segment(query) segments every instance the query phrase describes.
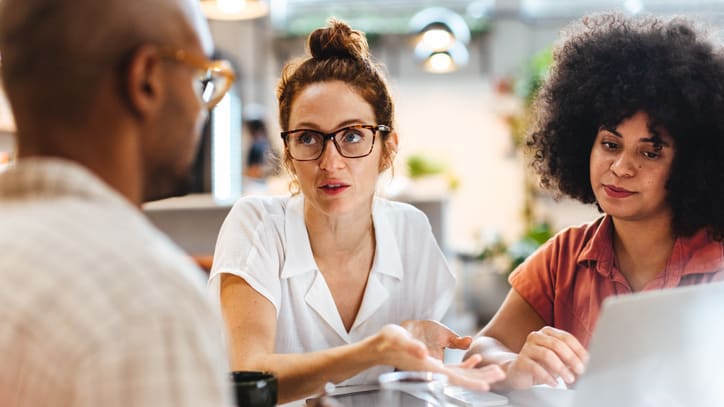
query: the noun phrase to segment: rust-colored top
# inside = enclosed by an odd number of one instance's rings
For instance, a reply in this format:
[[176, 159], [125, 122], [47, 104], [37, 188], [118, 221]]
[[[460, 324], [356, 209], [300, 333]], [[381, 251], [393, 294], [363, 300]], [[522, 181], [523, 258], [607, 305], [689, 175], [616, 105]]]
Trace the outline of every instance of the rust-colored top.
[[[613, 295], [632, 293], [632, 288], [615, 263], [612, 239], [612, 218], [606, 215], [591, 223], [563, 230], [551, 239], [514, 271], [510, 277], [511, 285], [536, 311], [546, 324], [572, 333], [584, 346], [588, 345], [604, 299]], [[666, 268], [644, 287], [643, 291], [654, 290], [724, 280], [724, 244], [711, 239], [704, 229], [692, 236], [677, 239]]]

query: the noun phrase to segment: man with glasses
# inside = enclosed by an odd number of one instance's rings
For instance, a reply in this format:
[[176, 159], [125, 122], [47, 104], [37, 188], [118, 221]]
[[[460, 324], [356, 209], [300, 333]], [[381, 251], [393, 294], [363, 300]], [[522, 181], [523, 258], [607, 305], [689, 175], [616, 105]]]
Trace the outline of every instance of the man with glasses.
[[138, 209], [143, 202], [182, 192], [207, 113], [224, 95], [234, 77], [227, 64], [208, 60], [212, 45], [208, 28], [194, 0], [1, 0], [0, 5], [0, 47], [2, 78], [17, 126], [17, 161], [0, 178], [0, 406], [217, 406], [229, 404], [226, 356], [219, 336], [221, 323], [205, 299], [202, 274], [171, 242], [150, 225]]

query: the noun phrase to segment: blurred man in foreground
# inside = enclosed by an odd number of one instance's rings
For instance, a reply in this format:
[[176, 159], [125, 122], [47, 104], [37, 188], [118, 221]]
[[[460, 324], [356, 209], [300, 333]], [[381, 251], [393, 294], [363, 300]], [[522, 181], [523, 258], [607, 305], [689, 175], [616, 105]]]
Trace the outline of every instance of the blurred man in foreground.
[[17, 126], [18, 161], [0, 176], [0, 406], [228, 406], [230, 393], [226, 385], [227, 362], [219, 334], [220, 321], [206, 301], [200, 272], [169, 240], [151, 226], [138, 209], [142, 202], [182, 191], [208, 109], [219, 100], [234, 77], [225, 65], [206, 59], [212, 50], [210, 34], [195, 0], [1, 0], [0, 5], [0, 49], [2, 78]]

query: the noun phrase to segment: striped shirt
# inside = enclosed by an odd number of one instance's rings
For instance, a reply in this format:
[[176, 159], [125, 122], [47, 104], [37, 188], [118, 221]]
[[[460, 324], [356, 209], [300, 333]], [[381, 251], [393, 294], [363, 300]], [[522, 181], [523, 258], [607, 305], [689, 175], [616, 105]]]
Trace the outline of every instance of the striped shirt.
[[175, 406], [230, 406], [230, 390], [226, 380], [228, 364], [219, 335], [220, 320], [206, 301], [202, 273], [164, 236], [150, 225], [138, 209], [84, 168], [70, 162], [56, 159], [27, 159], [0, 173], [0, 406]]

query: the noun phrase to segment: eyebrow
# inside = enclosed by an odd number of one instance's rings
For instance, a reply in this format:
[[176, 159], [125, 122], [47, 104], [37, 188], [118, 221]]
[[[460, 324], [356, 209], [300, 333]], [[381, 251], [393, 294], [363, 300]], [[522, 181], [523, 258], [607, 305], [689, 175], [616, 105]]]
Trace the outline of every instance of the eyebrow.
[[[659, 135], [654, 132], [653, 136], [651, 137], [640, 138], [638, 142], [646, 142], [668, 147], [670, 146], [669, 143], [665, 142]], [[601, 126], [601, 129], [611, 133], [620, 138], [624, 137], [616, 130], [612, 128], [605, 126]]]
[[[360, 119], [348, 119], [337, 124], [336, 129], [340, 129], [344, 127], [349, 125], [360, 124], [364, 123], [364, 120]], [[297, 125], [296, 129], [306, 129], [306, 128], [319, 130], [320, 128], [316, 123], [310, 122], [302, 122]]]

